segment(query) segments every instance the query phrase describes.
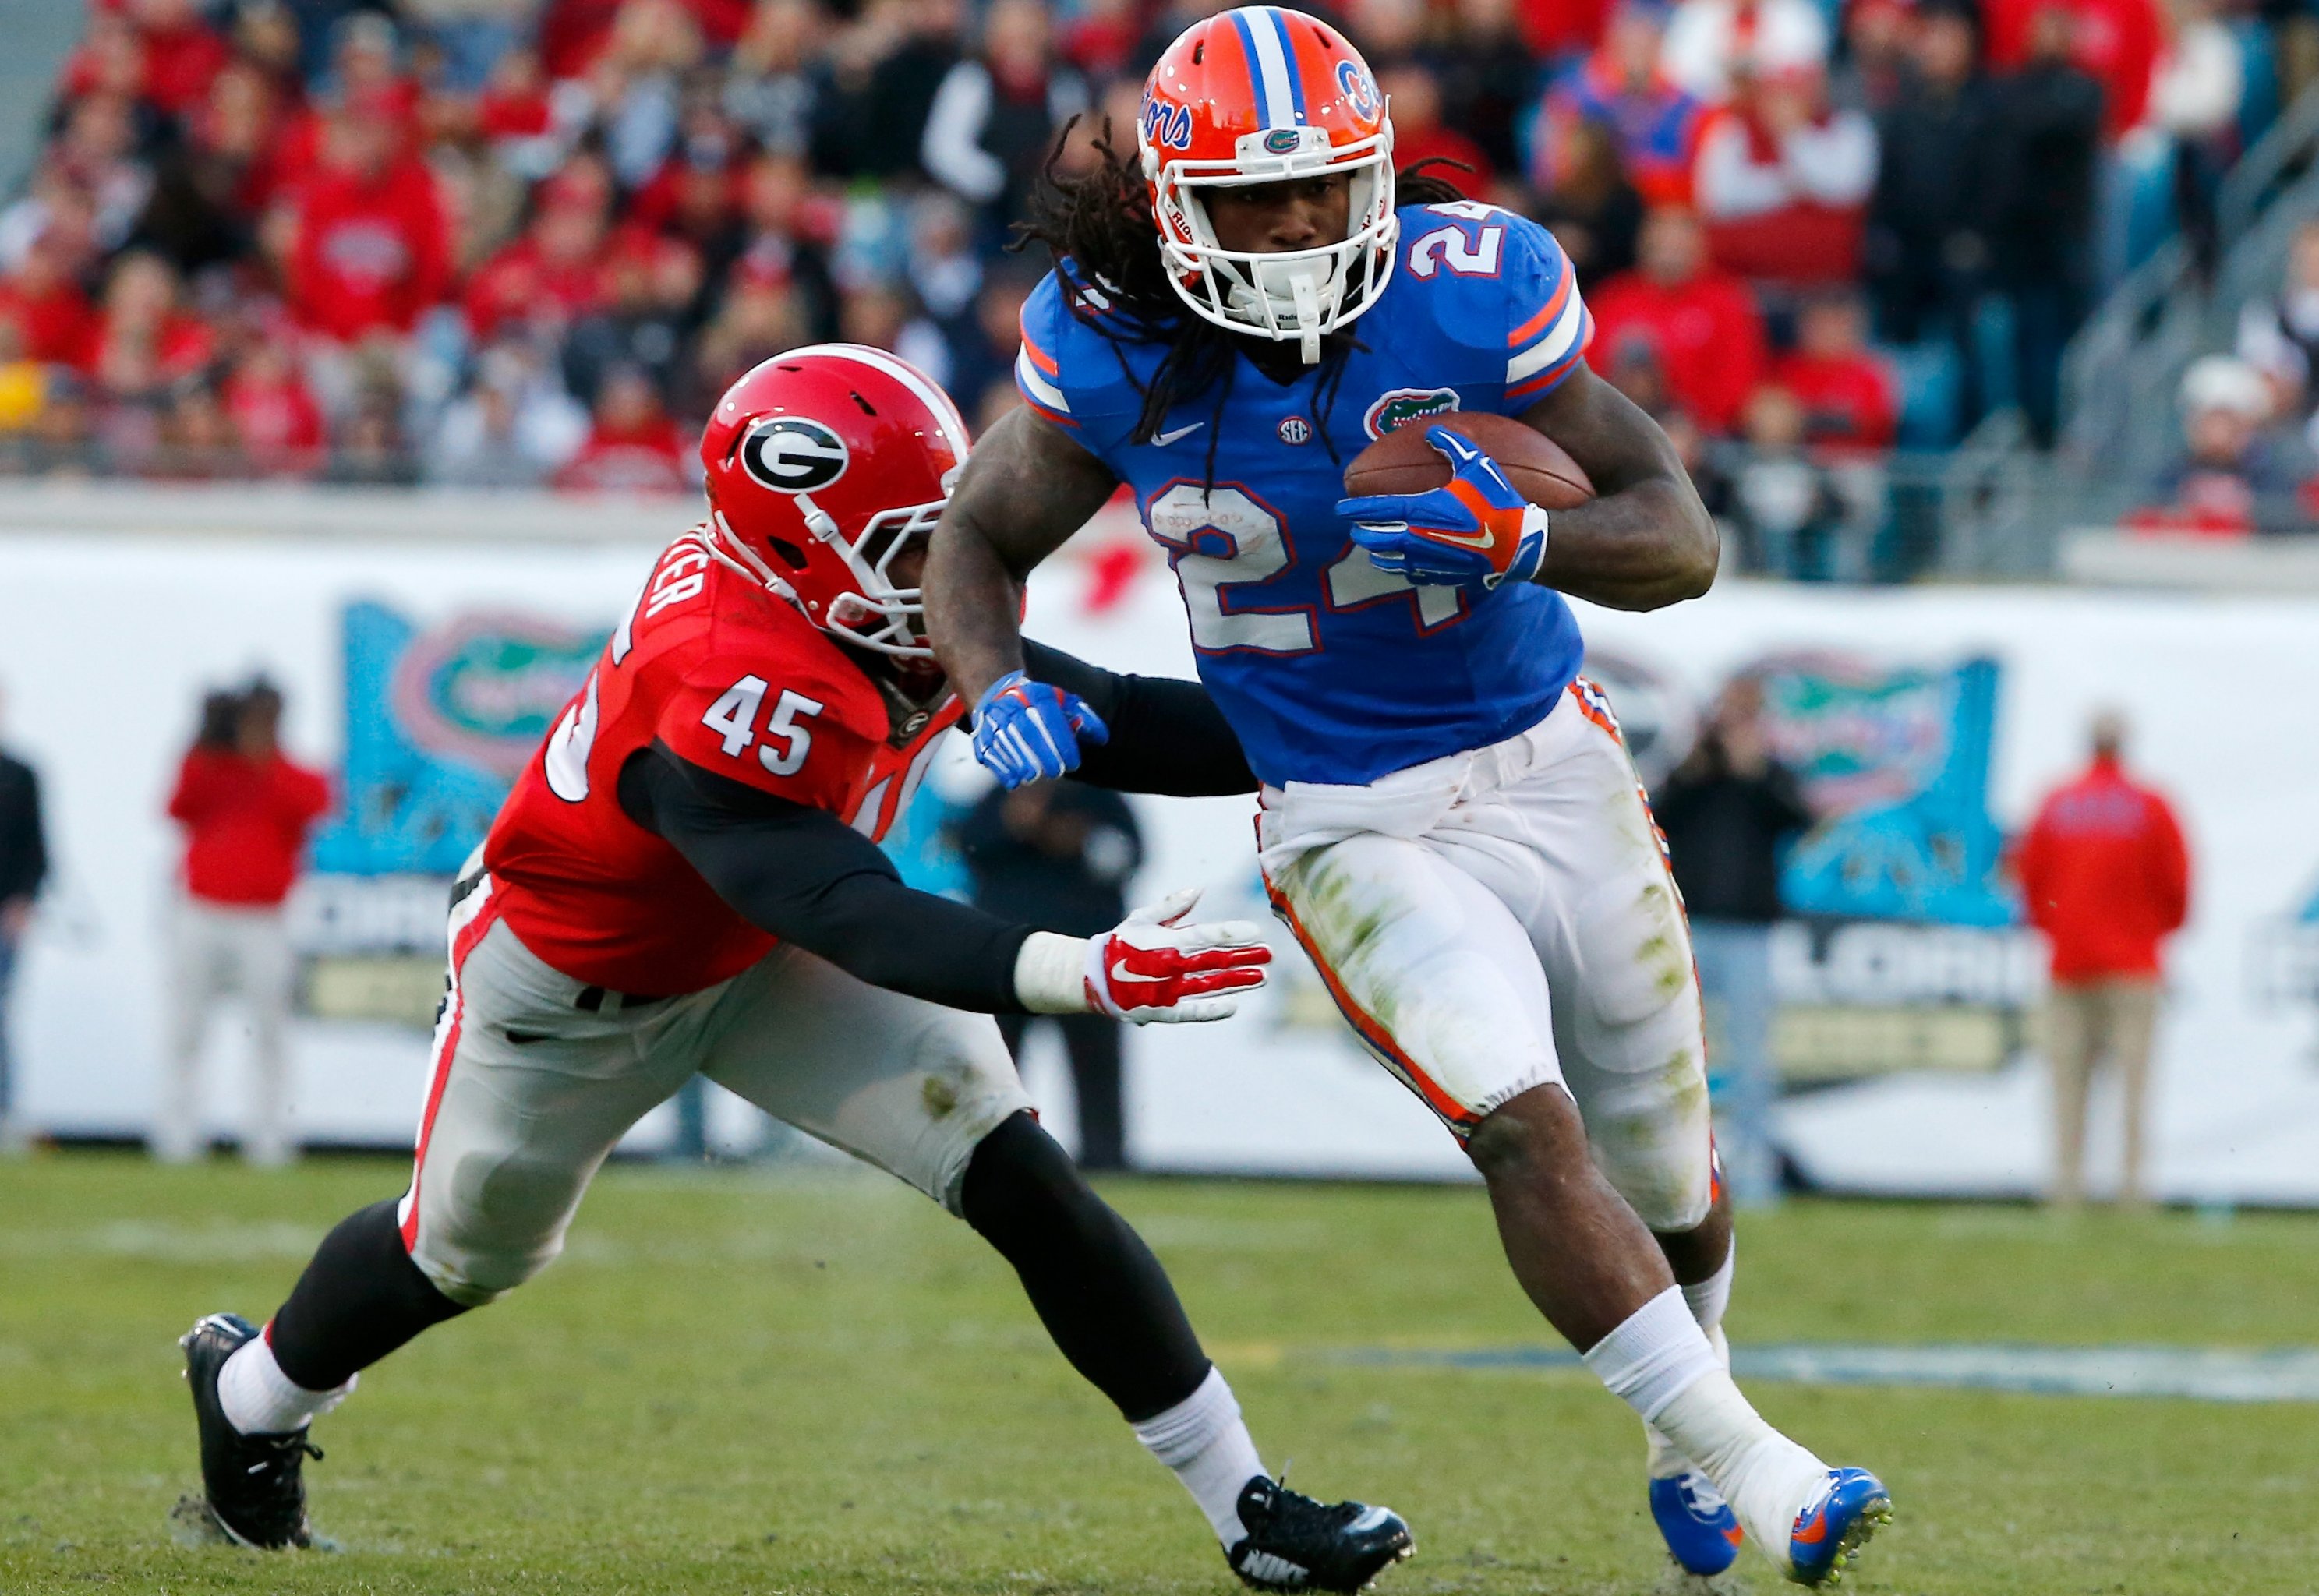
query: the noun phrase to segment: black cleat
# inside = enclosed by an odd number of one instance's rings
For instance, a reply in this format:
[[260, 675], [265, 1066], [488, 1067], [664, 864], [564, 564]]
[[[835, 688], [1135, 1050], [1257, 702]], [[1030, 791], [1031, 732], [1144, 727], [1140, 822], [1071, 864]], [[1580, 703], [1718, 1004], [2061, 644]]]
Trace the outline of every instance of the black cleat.
[[205, 1507], [217, 1528], [239, 1545], [266, 1549], [309, 1546], [315, 1543], [306, 1515], [302, 1467], [307, 1456], [320, 1460], [323, 1453], [309, 1442], [305, 1428], [288, 1434], [241, 1435], [226, 1419], [218, 1394], [218, 1377], [229, 1357], [261, 1332], [237, 1314], [213, 1314], [202, 1319], [181, 1339], [198, 1424]]
[[1327, 1506], [1260, 1475], [1250, 1481], [1239, 1497], [1236, 1512], [1249, 1534], [1226, 1555], [1231, 1568], [1248, 1587], [1266, 1591], [1319, 1590], [1350, 1593], [1367, 1587], [1385, 1566], [1412, 1555], [1414, 1543], [1406, 1522], [1388, 1510], [1349, 1501]]

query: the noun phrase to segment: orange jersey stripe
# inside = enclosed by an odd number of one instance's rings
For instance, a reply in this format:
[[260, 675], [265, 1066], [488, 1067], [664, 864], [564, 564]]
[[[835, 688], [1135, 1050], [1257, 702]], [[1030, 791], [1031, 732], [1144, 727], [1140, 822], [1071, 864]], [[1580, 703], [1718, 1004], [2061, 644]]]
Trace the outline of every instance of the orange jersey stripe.
[[1549, 327], [1566, 303], [1575, 282], [1575, 274], [1566, 260], [1559, 283], [1547, 305], [1509, 336], [1508, 346], [1510, 350], [1518, 348], [1536, 338]]
[[1042, 349], [1030, 336], [1026, 327], [1022, 331], [1022, 343], [1034, 366], [1049, 377], [1057, 378], [1060, 375], [1058, 363]]

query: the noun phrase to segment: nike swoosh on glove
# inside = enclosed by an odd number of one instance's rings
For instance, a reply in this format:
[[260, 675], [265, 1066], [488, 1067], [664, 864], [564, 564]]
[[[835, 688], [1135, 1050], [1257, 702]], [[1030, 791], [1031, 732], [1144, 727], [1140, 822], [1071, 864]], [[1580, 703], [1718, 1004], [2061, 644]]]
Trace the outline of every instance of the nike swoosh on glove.
[[1133, 912], [1112, 932], [1089, 940], [1085, 974], [1087, 997], [1092, 1010], [1136, 1023], [1203, 1022], [1226, 1018], [1238, 1008], [1234, 994], [1263, 987], [1272, 954], [1258, 924], [1244, 920], [1185, 924], [1202, 894], [1191, 888]]
[[1492, 591], [1506, 581], [1527, 582], [1538, 573], [1548, 542], [1548, 511], [1526, 500], [1510, 484], [1495, 460], [1456, 432], [1437, 425], [1427, 429], [1426, 440], [1451, 464], [1452, 479], [1446, 486], [1418, 494], [1355, 496], [1340, 500], [1337, 511], [1354, 523], [1351, 535], [1378, 568], [1419, 585], [1476, 586]]
[[1099, 744], [1108, 741], [1108, 729], [1098, 715], [1078, 696], [1032, 679], [1017, 670], [992, 683], [978, 702], [973, 712], [971, 743], [978, 761], [1010, 790], [1035, 780], [1059, 778], [1078, 768], [1081, 762], [1080, 743]]

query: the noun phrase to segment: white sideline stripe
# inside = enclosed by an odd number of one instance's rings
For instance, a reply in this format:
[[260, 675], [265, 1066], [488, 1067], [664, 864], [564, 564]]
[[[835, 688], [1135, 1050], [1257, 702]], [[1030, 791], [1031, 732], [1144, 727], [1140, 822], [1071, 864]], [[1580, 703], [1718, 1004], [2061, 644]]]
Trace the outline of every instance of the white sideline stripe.
[[1046, 379], [1031, 360], [1028, 348], [1019, 351], [1015, 366], [1016, 374], [1025, 387], [1042, 404], [1067, 414], [1069, 409], [1066, 397], [1060, 390]]
[[[1787, 1344], [1732, 1346], [1731, 1372], [1739, 1378], [1817, 1385], [1911, 1386], [2078, 1396], [2174, 1397], [2221, 1402], [2319, 1402], [2319, 1347], [2254, 1351], [2218, 1348], [2150, 1347], [2069, 1347], [1989, 1344], [1947, 1344], [1912, 1346]], [[1458, 1350], [1353, 1349], [1330, 1356], [1349, 1361], [1474, 1369], [1576, 1369], [1584, 1366], [1577, 1353], [1542, 1346]]]
[[1294, 94], [1290, 79], [1284, 24], [1277, 9], [1268, 7], [1252, 8], [1249, 35], [1254, 45], [1268, 114], [1268, 128], [1294, 128], [1296, 124]]
[[1543, 338], [1508, 361], [1506, 383], [1512, 384], [1560, 360], [1569, 350], [1583, 324], [1584, 311], [1575, 286], [1566, 302], [1564, 309]]

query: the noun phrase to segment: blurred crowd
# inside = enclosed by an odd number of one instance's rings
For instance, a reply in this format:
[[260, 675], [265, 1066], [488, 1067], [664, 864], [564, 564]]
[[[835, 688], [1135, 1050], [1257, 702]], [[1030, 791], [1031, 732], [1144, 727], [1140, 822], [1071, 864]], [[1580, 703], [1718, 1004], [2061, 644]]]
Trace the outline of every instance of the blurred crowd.
[[[657, 491], [688, 481], [688, 438], [726, 382], [782, 347], [836, 337], [891, 347], [943, 378], [978, 422], [1010, 404], [1016, 310], [1042, 266], [1002, 248], [1062, 128], [1086, 112], [1066, 163], [1106, 116], [1124, 132], [1156, 54], [1206, 0], [95, 0], [86, 37], [61, 71], [43, 154], [0, 221], [0, 462], [16, 470]], [[1444, 157], [1467, 191], [1546, 221], [1576, 260], [1599, 326], [1591, 358], [1675, 434], [1754, 566], [1802, 574], [1855, 575], [1841, 529], [1875, 513], [1885, 449], [1949, 445], [1994, 406], [2015, 403], [2051, 439], [2061, 351], [2107, 278], [2175, 229], [2208, 240], [2219, 175], [2289, 92], [2319, 68], [2319, 23], [2290, 0], [2237, 15], [2209, 0], [1344, 0], [1339, 13], [1390, 93], [1403, 160]]]
[[2182, 436], [2178, 451], [2147, 488], [2146, 507], [2131, 518], [2142, 529], [2224, 538], [2307, 532], [2319, 524], [2319, 221], [2304, 222], [2292, 239], [2283, 280], [2276, 293], [2253, 298], [2240, 307], [2234, 350], [2198, 358], [2183, 374], [2179, 393]]

